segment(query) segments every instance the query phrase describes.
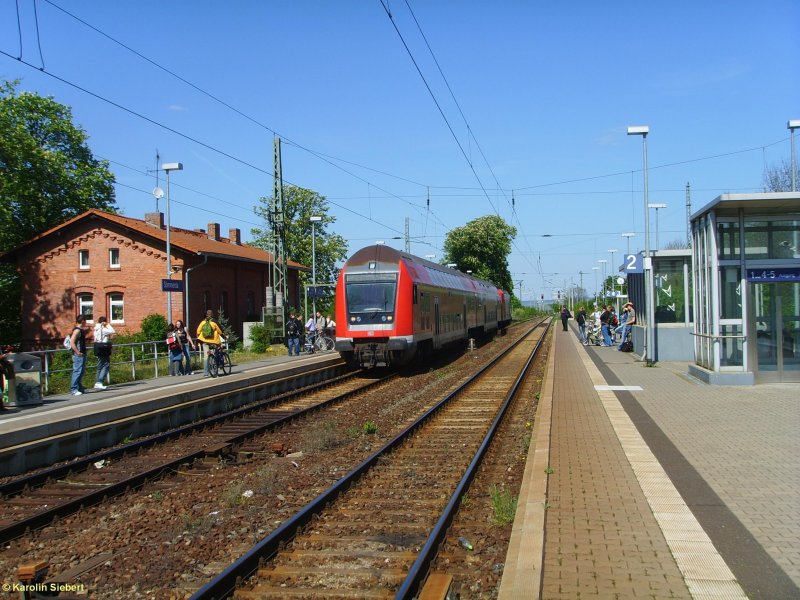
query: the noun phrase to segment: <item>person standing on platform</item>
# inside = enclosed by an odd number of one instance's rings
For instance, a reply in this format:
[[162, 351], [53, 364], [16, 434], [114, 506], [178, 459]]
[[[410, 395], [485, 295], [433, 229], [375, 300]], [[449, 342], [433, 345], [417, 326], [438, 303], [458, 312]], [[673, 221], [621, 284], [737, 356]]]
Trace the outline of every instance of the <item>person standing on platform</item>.
[[565, 305], [561, 310], [560, 316], [562, 323], [564, 332], [568, 331], [568, 327], [567, 324], [569, 319], [572, 315]]
[[627, 308], [627, 317], [622, 328], [621, 337], [620, 343], [617, 349], [621, 351], [623, 346], [626, 341], [628, 335], [636, 321], [636, 312], [633, 303], [629, 302], [624, 306]]
[[183, 356], [185, 364], [183, 368], [183, 373], [187, 375], [193, 374], [192, 366], [191, 351], [195, 351], [195, 345], [193, 340], [182, 320], [177, 320], [175, 324], [176, 329], [182, 348]]
[[610, 329], [613, 317], [613, 308], [609, 306], [605, 307], [600, 317], [601, 327], [601, 331], [603, 339], [603, 347], [609, 347], [613, 345], [611, 337], [611, 331]]
[[588, 345], [588, 341], [586, 335], [586, 311], [584, 307], [580, 307], [578, 313], [576, 317], [576, 321], [578, 326], [580, 339], [583, 345]]
[[335, 338], [336, 323], [333, 319], [331, 315], [328, 315], [327, 319], [327, 323], [325, 333], [328, 337]]
[[300, 356], [300, 340], [302, 328], [302, 324], [297, 318], [295, 313], [292, 311], [286, 325], [286, 335], [288, 350], [288, 355], [292, 357], [294, 349], [294, 356]]
[[167, 336], [166, 341], [169, 352], [169, 376], [184, 375], [183, 360], [183, 349], [177, 329], [175, 325], [170, 323], [167, 329]]
[[71, 380], [70, 391], [73, 396], [79, 396], [86, 392], [83, 386], [82, 380], [86, 367], [86, 318], [83, 314], [76, 316], [76, 323], [70, 336], [70, 348], [72, 352], [73, 368]]
[[314, 344], [316, 340], [316, 321], [314, 315], [312, 314], [307, 321], [305, 325], [305, 329], [307, 333], [308, 340], [310, 340], [311, 348], [309, 353], [313, 353], [314, 349]]
[[104, 382], [108, 377], [112, 347], [111, 338], [116, 333], [113, 327], [108, 324], [105, 316], [100, 316], [94, 330], [94, 350], [97, 360], [96, 382], [94, 386], [95, 389], [106, 389], [107, 387]]

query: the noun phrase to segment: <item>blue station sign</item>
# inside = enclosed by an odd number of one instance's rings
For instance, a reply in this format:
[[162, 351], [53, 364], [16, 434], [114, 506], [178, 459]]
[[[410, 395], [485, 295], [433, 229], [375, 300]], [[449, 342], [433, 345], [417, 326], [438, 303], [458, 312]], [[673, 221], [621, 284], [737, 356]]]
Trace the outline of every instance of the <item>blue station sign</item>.
[[161, 282], [162, 283], [161, 287], [163, 292], [183, 292], [183, 280], [162, 279]]
[[642, 254], [626, 254], [624, 256], [623, 271], [628, 274], [633, 273], [644, 273], [644, 262]]
[[763, 283], [790, 282], [800, 282], [800, 267], [787, 267], [783, 268], [761, 269], [747, 269], [746, 274], [746, 278], [748, 282]]

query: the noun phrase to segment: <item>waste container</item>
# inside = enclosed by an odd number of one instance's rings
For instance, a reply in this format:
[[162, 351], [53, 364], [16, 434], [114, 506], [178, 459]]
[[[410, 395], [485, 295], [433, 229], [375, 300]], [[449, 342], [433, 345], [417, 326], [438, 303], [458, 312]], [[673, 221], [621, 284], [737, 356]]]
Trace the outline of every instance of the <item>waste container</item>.
[[34, 406], [43, 404], [41, 392], [41, 358], [25, 353], [8, 353], [5, 358], [13, 371], [13, 375], [4, 372], [4, 388], [7, 392], [7, 398], [4, 393], [3, 401], [6, 406], [20, 407], [25, 406]]

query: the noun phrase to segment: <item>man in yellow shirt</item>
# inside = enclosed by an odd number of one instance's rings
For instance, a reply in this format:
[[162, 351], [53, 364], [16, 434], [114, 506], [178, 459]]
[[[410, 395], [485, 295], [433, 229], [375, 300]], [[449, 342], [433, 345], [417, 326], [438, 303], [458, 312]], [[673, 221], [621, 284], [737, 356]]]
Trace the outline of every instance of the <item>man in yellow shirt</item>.
[[216, 347], [220, 345], [226, 338], [220, 327], [213, 319], [213, 310], [207, 310], [205, 319], [198, 325], [196, 333], [196, 339], [207, 346], [207, 351], [204, 355], [204, 377], [210, 377], [209, 360], [213, 354]]

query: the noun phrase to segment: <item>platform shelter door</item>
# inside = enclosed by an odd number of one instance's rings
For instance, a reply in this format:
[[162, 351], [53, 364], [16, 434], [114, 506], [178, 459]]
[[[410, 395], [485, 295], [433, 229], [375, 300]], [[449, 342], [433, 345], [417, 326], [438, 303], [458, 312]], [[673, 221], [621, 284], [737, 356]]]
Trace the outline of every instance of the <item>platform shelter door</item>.
[[758, 382], [800, 382], [800, 282], [777, 282], [775, 283], [756, 283], [752, 285], [752, 306], [754, 310], [754, 317], [748, 338], [755, 341], [756, 347], [757, 377]]

